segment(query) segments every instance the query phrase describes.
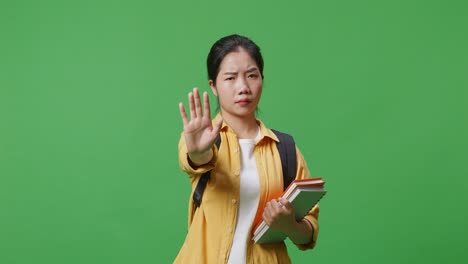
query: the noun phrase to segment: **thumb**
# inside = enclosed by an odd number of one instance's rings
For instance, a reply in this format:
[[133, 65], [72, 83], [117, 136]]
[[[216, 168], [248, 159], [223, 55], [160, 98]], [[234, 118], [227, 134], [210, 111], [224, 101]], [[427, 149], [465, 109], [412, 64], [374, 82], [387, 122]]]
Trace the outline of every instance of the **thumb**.
[[216, 122], [214, 127], [213, 128], [212, 133], [217, 136], [219, 133], [222, 126], [223, 120], [222, 118], [219, 118]]

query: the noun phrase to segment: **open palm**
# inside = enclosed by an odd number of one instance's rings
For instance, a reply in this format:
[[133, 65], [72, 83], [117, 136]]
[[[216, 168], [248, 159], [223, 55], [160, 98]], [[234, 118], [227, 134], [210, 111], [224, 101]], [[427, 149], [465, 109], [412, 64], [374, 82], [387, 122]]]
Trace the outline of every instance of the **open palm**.
[[222, 123], [221, 117], [213, 127], [212, 123], [208, 93], [205, 91], [203, 95], [204, 99], [203, 111], [199, 92], [197, 88], [195, 88], [188, 95], [190, 111], [190, 121], [185, 110], [183, 103], [178, 104], [183, 123], [185, 140], [189, 155], [197, 155], [205, 153], [210, 150], [219, 133]]

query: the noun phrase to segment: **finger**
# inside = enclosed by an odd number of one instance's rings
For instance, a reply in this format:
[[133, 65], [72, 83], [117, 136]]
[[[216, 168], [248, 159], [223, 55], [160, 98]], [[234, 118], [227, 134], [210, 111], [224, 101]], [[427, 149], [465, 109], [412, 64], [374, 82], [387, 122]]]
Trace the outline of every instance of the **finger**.
[[196, 118], [195, 106], [194, 97], [192, 92], [191, 91], [188, 95], [190, 110], [190, 118], [192, 119]]
[[276, 207], [279, 207], [275, 204], [278, 203], [274, 200], [273, 200], [268, 203], [267, 204], [264, 210], [264, 211], [271, 222], [274, 222], [280, 215], [279, 209]]
[[272, 225], [271, 224], [271, 219], [267, 212], [265, 210], [262, 215], [263, 219], [268, 226]]
[[195, 104], [195, 112], [197, 117], [202, 117], [202, 109], [201, 105], [200, 96], [199, 92], [197, 88], [194, 88], [193, 91], [194, 98]]
[[203, 113], [205, 117], [211, 118], [210, 107], [209, 101], [209, 97], [207, 92], [204, 92], [203, 96], [204, 98], [204, 113]]
[[284, 210], [284, 209], [281, 203], [278, 202], [278, 200], [274, 199], [269, 202], [270, 204], [271, 212], [277, 215], [281, 214]]
[[280, 210], [287, 208], [279, 201], [277, 203], [277, 208]]
[[279, 201], [282, 206], [288, 210], [294, 209], [293, 208], [293, 207], [291, 203], [286, 199], [284, 198], [280, 198]]
[[273, 201], [268, 202], [266, 205], [267, 210], [269, 211], [270, 215], [275, 214], [278, 212], [278, 208], [277, 201], [275, 200], [271, 200]]
[[270, 220], [272, 219], [273, 215], [273, 213], [270, 208], [266, 207], [264, 209], [264, 213], [266, 217]]
[[183, 103], [179, 103], [179, 108], [181, 116], [184, 126], [186, 126], [188, 122], [188, 119], [187, 114], [184, 107]]
[[223, 120], [222, 118], [219, 118], [215, 124], [214, 128], [213, 129], [213, 134], [217, 135], [216, 136], [218, 135], [220, 131], [222, 126]]

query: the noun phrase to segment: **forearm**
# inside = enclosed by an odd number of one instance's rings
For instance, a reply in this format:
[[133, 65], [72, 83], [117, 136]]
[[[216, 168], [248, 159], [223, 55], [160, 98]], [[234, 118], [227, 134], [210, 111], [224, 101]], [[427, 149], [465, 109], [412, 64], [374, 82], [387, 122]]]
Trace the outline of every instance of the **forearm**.
[[300, 221], [295, 223], [297, 224], [291, 229], [291, 231], [286, 234], [290, 239], [293, 243], [301, 245], [302, 244], [306, 244], [310, 243], [313, 238], [313, 233], [314, 231], [312, 225], [309, 221], [304, 218]]

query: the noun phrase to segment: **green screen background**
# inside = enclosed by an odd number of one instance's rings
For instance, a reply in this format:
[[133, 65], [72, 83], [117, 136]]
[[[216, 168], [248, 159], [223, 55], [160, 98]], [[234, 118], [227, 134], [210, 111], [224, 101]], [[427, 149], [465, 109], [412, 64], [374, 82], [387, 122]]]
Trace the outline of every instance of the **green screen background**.
[[208, 91], [205, 61], [210, 45], [222, 36], [233, 33], [247, 35], [260, 45], [265, 59], [265, 82], [259, 117], [270, 127], [293, 134], [308, 163], [313, 176], [323, 176], [329, 192], [321, 203], [320, 238], [315, 250], [302, 252], [287, 242], [293, 263], [466, 263], [468, 256], [467, 204], [468, 200], [468, 124], [468, 51], [468, 4], [464, 1], [246, 1], [233, 2], [83, 1], [1, 1], [0, 9], [0, 263], [171, 263], [182, 245], [187, 229], [187, 204], [190, 190], [188, 178], [178, 169], [177, 145], [182, 127], [177, 105], [181, 101], [187, 103], [187, 93], [194, 85]]

